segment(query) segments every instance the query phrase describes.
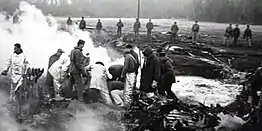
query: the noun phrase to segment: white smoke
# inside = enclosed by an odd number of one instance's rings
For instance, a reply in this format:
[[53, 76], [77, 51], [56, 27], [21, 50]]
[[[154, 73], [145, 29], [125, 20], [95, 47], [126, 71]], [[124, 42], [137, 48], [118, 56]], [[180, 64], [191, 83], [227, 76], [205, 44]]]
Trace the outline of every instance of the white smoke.
[[[50, 15], [46, 16], [38, 9], [33, 5], [26, 2], [21, 2], [19, 9], [15, 12], [22, 12], [20, 16], [20, 24], [13, 24], [12, 19], [6, 20], [6, 16], [0, 13], [0, 73], [5, 66], [7, 60], [13, 52], [14, 44], [16, 43], [20, 43], [25, 54], [27, 58], [30, 63], [31, 67], [42, 68], [47, 68], [49, 57], [54, 54], [57, 50], [59, 48], [63, 49], [68, 56], [73, 47], [77, 46], [77, 42], [80, 38], [86, 42], [83, 53], [90, 53], [91, 61], [91, 65], [97, 61], [104, 62], [107, 67], [111, 64], [120, 62], [111, 62], [111, 60], [107, 53], [106, 49], [102, 47], [95, 48], [92, 40], [88, 31], [82, 31], [78, 30], [76, 25], [70, 28], [70, 33], [62, 31], [58, 31], [59, 24], [54, 17]], [[76, 120], [71, 122], [72, 127], [69, 127], [69, 131], [77, 130], [80, 131], [89, 130], [96, 131], [102, 127], [98, 124], [94, 124], [94, 122], [99, 123], [94, 118], [88, 117], [83, 120]], [[19, 125], [9, 116], [5, 116], [3, 112], [7, 112], [9, 111], [5, 108], [0, 107], [0, 117], [6, 119], [1, 119], [0, 130], [8, 130], [15, 131], [19, 130]], [[6, 97], [0, 93], [0, 106], [7, 101]], [[90, 110], [88, 114], [92, 114]], [[119, 60], [123, 62], [123, 59]]]
[[[97, 61], [101, 61], [107, 64], [111, 61], [107, 54], [106, 49], [101, 47], [95, 48], [89, 34], [86, 30], [85, 32], [78, 30], [76, 26], [72, 27], [71, 31], [73, 35], [67, 32], [57, 30], [59, 25], [55, 19], [51, 16], [46, 17], [41, 11], [34, 6], [29, 4], [25, 2], [21, 2], [18, 11], [23, 12], [19, 17], [21, 22], [18, 24], [12, 24], [12, 20], [6, 21], [4, 15], [0, 15], [0, 69], [3, 69], [5, 62], [9, 57], [13, 51], [13, 45], [16, 43], [20, 43], [24, 52], [28, 59], [32, 67], [43, 68], [47, 67], [49, 57], [54, 54], [57, 50], [59, 48], [63, 49], [68, 55], [75, 45], [76, 46], [78, 40], [81, 39], [85, 40], [86, 44], [83, 50], [84, 53], [90, 52], [91, 64]], [[47, 21], [47, 17], [51, 24], [53, 25], [49, 26], [49, 24]]]

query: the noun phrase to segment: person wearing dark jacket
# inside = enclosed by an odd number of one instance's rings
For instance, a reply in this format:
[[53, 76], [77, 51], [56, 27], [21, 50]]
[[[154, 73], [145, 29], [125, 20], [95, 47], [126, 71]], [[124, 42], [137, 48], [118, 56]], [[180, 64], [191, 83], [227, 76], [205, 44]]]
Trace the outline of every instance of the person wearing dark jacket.
[[151, 39], [152, 31], [154, 27], [153, 22], [152, 24], [151, 19], [148, 20], [150, 21], [146, 24], [147, 32], [147, 36], [149, 41], [151, 42]]
[[99, 18], [96, 26], [97, 33], [100, 34], [101, 31], [103, 26], [102, 27], [102, 23], [100, 19]]
[[250, 25], [247, 25], [247, 27], [244, 33], [243, 39], [245, 39], [245, 40], [248, 44], [249, 47], [253, 46], [252, 45], [252, 32], [250, 28]]
[[134, 56], [131, 53], [133, 49], [133, 46], [129, 45], [127, 45], [125, 51], [125, 57], [124, 66], [121, 75], [121, 79], [125, 79], [124, 95], [125, 101], [125, 105], [127, 105], [131, 104], [132, 100], [132, 96], [134, 91], [135, 86], [138, 67], [138, 62]]
[[171, 41], [175, 41], [177, 37], [177, 34], [179, 30], [179, 28], [177, 24], [177, 22], [173, 22], [175, 23], [171, 26], [171, 33], [172, 37], [171, 35]]
[[[51, 94], [52, 99], [54, 96], [55, 98], [54, 88], [51, 88], [54, 86], [53, 82], [53, 78], [51, 74], [48, 72], [47, 73], [46, 80], [46, 84], [49, 88], [51, 90], [49, 90]], [[60, 56], [65, 52], [61, 49], [58, 49], [57, 52], [58, 53], [53, 54], [49, 59], [48, 70], [53, 64], [54, 63], [60, 58]]]
[[252, 103], [253, 105], [257, 105], [259, 101], [259, 97], [257, 93], [257, 92], [262, 90], [262, 83], [261, 78], [262, 80], [262, 66], [258, 67], [256, 71], [251, 78], [249, 89], [250, 93], [251, 98], [252, 96]]
[[138, 18], [137, 18], [135, 23], [134, 23], [133, 27], [135, 34], [136, 37], [140, 36], [139, 35], [139, 30], [141, 27], [141, 25]]
[[87, 74], [84, 68], [85, 65], [84, 65], [83, 61], [85, 57], [82, 53], [82, 50], [85, 44], [85, 41], [81, 40], [79, 40], [76, 47], [71, 51], [70, 58], [70, 62], [71, 62], [69, 66], [70, 80], [70, 87], [73, 87], [74, 83], [77, 91], [77, 96], [79, 101], [83, 101], [83, 95], [84, 87], [82, 83], [82, 76], [80, 75], [87, 76]]
[[173, 93], [171, 89], [172, 85], [172, 84], [176, 82], [175, 75], [175, 73], [174, 68], [172, 64], [172, 60], [171, 59], [167, 57], [165, 52], [161, 52], [160, 55], [160, 64], [161, 72], [161, 76], [158, 86], [158, 93], [163, 96], [165, 96], [165, 93], [167, 93], [167, 97], [172, 99], [177, 98], [175, 94]]
[[80, 20], [79, 28], [80, 30], [84, 30], [86, 27], [86, 21], [85, 21], [83, 16], [81, 22]]
[[110, 66], [108, 70], [111, 75], [112, 75], [112, 79], [110, 80], [115, 81], [116, 81], [120, 79], [123, 68], [123, 65], [114, 65]]
[[120, 38], [122, 34], [122, 29], [124, 26], [124, 25], [121, 20], [121, 18], [117, 24], [117, 37]]
[[70, 17], [68, 17], [67, 24], [69, 26], [73, 24], [73, 22]]
[[138, 74], [138, 70], [140, 63], [139, 57], [137, 53], [134, 51], [134, 47], [132, 45], [128, 45], [125, 47], [130, 49], [130, 54], [134, 57], [137, 62], [136, 71], [136, 76]]
[[238, 26], [238, 24], [236, 24], [236, 26], [233, 31], [233, 45], [236, 46], [239, 38], [240, 36], [240, 30]]
[[147, 93], [154, 92], [156, 92], [156, 89], [151, 85], [156, 85], [160, 78], [160, 68], [159, 61], [158, 57], [154, 54], [152, 49], [151, 47], [147, 47], [143, 52], [143, 53], [145, 57], [145, 61], [143, 67], [141, 71], [140, 89], [140, 90]]

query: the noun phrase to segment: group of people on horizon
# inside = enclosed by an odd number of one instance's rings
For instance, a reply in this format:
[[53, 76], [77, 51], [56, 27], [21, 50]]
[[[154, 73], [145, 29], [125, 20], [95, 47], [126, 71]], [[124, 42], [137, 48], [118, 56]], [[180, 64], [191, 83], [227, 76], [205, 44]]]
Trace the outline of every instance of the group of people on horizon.
[[[224, 45], [229, 46], [233, 44], [233, 46], [236, 46], [239, 40], [239, 39], [241, 32], [238, 24], [237, 23], [235, 27], [233, 30], [232, 24], [228, 24], [230, 25], [226, 28], [224, 36], [225, 37], [224, 41]], [[252, 30], [250, 29], [250, 25], [247, 25], [245, 30], [244, 33], [243, 38], [247, 43], [249, 48], [250, 47], [252, 46]]]
[[[241, 32], [238, 26], [238, 24], [236, 24], [236, 26], [233, 30], [232, 24], [228, 24], [230, 25], [226, 28], [224, 36], [224, 45], [228, 46], [231, 45], [236, 46], [239, 40], [240, 34]], [[192, 43], [197, 43], [199, 38], [200, 24], [199, 26], [198, 21], [195, 21], [195, 22], [192, 26], [191, 30], [192, 34]], [[252, 45], [252, 30], [250, 29], [250, 25], [247, 25], [247, 26], [244, 32], [243, 38], [250, 48]], [[176, 21], [174, 23], [171, 27], [170, 33], [171, 35], [170, 41], [174, 42], [177, 38], [179, 30], [179, 28]], [[152, 42], [152, 32], [155, 26], [152, 21], [150, 18], [146, 25], [147, 33], [147, 37], [148, 41]], [[140, 32], [141, 24], [138, 17], [133, 25], [133, 30], [136, 37], [138, 37]], [[124, 23], [123, 23], [120, 18], [116, 25], [117, 27], [117, 36], [119, 39], [122, 35], [122, 28], [124, 27]], [[86, 23], [84, 19], [84, 17], [82, 17], [82, 21], [81, 19], [79, 26], [79, 29], [84, 30], [86, 27]], [[97, 32], [98, 32], [99, 34], [103, 27], [100, 19], [99, 18], [96, 27]], [[69, 25], [72, 25], [72, 21], [70, 17], [69, 17], [67, 21], [68, 26]]]

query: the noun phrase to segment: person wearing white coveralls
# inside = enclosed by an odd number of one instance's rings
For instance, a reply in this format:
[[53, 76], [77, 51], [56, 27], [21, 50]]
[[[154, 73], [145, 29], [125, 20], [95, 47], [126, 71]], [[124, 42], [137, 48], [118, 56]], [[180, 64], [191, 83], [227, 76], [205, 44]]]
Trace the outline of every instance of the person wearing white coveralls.
[[50, 70], [48, 70], [51, 75], [52, 75], [53, 79], [54, 86], [55, 92], [55, 97], [56, 99], [60, 99], [61, 98], [60, 94], [61, 88], [62, 83], [65, 81], [67, 73], [68, 67], [69, 69], [70, 61], [70, 57], [66, 54], [62, 54], [60, 58], [54, 63], [52, 65], [49, 69]]
[[102, 62], [96, 62], [95, 64], [90, 66], [89, 68], [91, 68], [91, 81], [90, 88], [96, 89], [100, 91], [102, 93], [100, 93], [103, 100], [106, 104], [111, 105], [112, 105], [112, 101], [110, 96], [109, 91], [107, 84], [107, 80], [112, 78], [112, 76], [108, 71]]
[[14, 45], [14, 52], [10, 57], [8, 60], [7, 64], [4, 70], [1, 75], [7, 75], [7, 74], [10, 69], [11, 73], [10, 90], [10, 101], [15, 101], [16, 99], [16, 91], [18, 87], [22, 84], [23, 75], [26, 74], [29, 64], [26, 57], [21, 48], [21, 45], [17, 43], [17, 44]]

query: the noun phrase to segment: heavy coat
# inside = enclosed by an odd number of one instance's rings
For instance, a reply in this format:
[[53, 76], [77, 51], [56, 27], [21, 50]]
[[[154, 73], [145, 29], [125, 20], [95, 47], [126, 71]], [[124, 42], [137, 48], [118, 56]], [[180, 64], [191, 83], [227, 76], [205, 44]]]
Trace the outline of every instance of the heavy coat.
[[11, 82], [14, 83], [18, 83], [20, 79], [21, 79], [23, 74], [25, 74], [27, 69], [29, 65], [29, 64], [25, 55], [21, 49], [21, 52], [19, 53], [13, 53], [8, 60], [7, 64], [5, 68], [5, 71], [7, 71], [11, 70]]
[[141, 25], [139, 21], [136, 21], [133, 26], [134, 31], [137, 32], [138, 32], [141, 27]]
[[252, 40], [252, 33], [251, 29], [246, 29], [244, 33], [243, 39], [244, 37], [244, 39], [247, 38], [251, 38]]
[[80, 47], [76, 47], [71, 51], [70, 58], [70, 63], [71, 61], [69, 68], [69, 73], [74, 74], [86, 74], [85, 71], [84, 67], [85, 67], [84, 63], [83, 62], [85, 58], [83, 54], [82, 53], [82, 49], [78, 48]]
[[96, 28], [97, 30], [101, 30], [102, 28], [102, 23], [101, 22], [97, 22]]
[[171, 31], [172, 34], [177, 34], [177, 33], [179, 30], [178, 26], [175, 24], [173, 26], [172, 24]]
[[122, 30], [120, 29], [125, 26], [124, 25], [122, 22], [118, 22], [117, 25], [118, 29]]
[[152, 22], [148, 22], [146, 25], [147, 30], [150, 31], [154, 28], [154, 26]]
[[151, 53], [145, 62], [143, 67], [141, 71], [141, 79], [140, 84], [141, 82], [140, 87], [141, 91], [148, 92], [154, 92], [154, 89], [152, 88], [152, 84], [154, 80], [157, 81], [159, 81], [160, 77], [160, 68], [159, 61], [156, 55]]
[[237, 38], [240, 36], [240, 29], [239, 28], [235, 28], [233, 31], [233, 35], [236, 39]]
[[[50, 68], [53, 64], [54, 63], [60, 58], [57, 54], [52, 55], [49, 59], [48, 70], [50, 69]], [[46, 81], [46, 85], [51, 86], [53, 86], [53, 78], [49, 71], [47, 72]]]
[[109, 93], [109, 90], [107, 85], [108, 75], [109, 77], [109, 72], [107, 72], [107, 69], [103, 66], [99, 64], [96, 64], [92, 66], [91, 74], [92, 78], [91, 79], [91, 83], [90, 88], [99, 90], [101, 93], [101, 95], [105, 103], [111, 105], [109, 104], [113, 104], [112, 103]]
[[112, 79], [110, 80], [116, 80], [120, 78], [121, 76], [122, 70], [124, 66], [122, 65], [114, 65], [110, 66], [108, 70], [110, 71], [108, 72], [112, 75]]

